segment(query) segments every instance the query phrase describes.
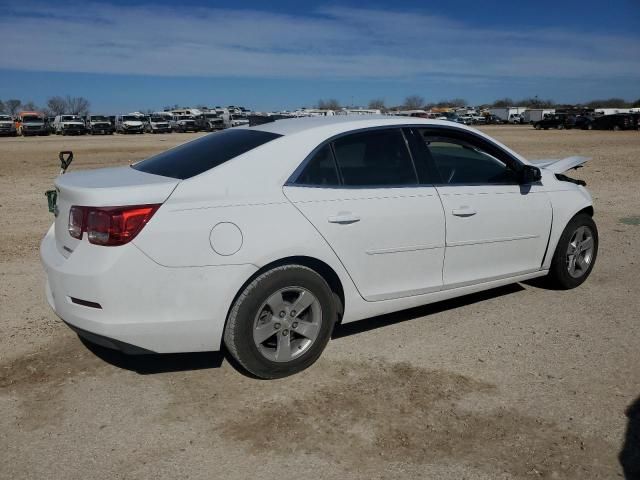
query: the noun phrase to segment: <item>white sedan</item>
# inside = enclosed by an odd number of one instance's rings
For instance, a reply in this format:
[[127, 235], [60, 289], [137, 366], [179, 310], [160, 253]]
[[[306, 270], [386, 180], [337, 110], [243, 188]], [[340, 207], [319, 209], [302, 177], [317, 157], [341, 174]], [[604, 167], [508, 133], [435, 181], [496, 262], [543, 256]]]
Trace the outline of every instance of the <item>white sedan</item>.
[[57, 178], [56, 220], [41, 244], [41, 256], [47, 275], [46, 297], [54, 310], [68, 325], [88, 340], [127, 352], [178, 352], [219, 350], [223, 344], [244, 368], [259, 378], [277, 378], [303, 370], [320, 356], [337, 322], [350, 322], [542, 276], [560, 288], [575, 288], [587, 278], [594, 265], [599, 244], [591, 197], [581, 182], [561, 173], [586, 161], [582, 158], [531, 162], [484, 134], [459, 124], [414, 118], [336, 116], [281, 120], [252, 127], [240, 127], [207, 135], [130, 166], [69, 173]]

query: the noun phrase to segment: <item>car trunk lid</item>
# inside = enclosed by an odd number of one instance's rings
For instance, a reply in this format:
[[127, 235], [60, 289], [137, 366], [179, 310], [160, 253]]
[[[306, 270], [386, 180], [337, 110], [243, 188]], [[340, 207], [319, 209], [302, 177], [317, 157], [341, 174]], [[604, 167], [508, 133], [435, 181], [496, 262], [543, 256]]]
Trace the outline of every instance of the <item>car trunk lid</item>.
[[57, 194], [55, 227], [56, 241], [58, 251], [67, 258], [82, 240], [78, 240], [70, 235], [68, 230], [69, 212], [72, 206], [84, 206], [103, 207], [137, 205], [156, 204], [163, 203], [171, 194], [181, 180], [147, 173], [126, 166], [68, 173], [58, 177], [55, 182]]
[[561, 159], [553, 159], [531, 160], [530, 161], [533, 165], [538, 167], [543, 168], [556, 174], [559, 174], [571, 169], [576, 169], [580, 167], [590, 159], [589, 157], [574, 156]]

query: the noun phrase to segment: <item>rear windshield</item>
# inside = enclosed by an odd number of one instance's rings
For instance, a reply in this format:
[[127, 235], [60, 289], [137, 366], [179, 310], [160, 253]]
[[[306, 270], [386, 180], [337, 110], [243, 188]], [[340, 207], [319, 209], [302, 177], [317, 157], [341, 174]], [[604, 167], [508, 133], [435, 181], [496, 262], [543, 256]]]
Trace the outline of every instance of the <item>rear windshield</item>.
[[229, 160], [281, 136], [277, 134], [255, 130], [239, 129], [230, 129], [224, 131], [210, 134], [198, 139], [179, 146], [132, 165], [137, 170], [152, 174], [180, 179], [187, 179], [211, 169]]

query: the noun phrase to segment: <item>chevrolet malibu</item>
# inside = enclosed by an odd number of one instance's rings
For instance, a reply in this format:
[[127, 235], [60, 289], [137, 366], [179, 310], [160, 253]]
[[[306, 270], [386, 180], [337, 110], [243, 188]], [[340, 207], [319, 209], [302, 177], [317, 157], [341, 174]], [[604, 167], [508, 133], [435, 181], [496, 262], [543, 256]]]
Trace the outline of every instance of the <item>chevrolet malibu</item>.
[[598, 240], [591, 198], [583, 183], [562, 174], [587, 160], [579, 157], [531, 162], [481, 132], [452, 122], [411, 118], [345, 116], [283, 120], [209, 134], [132, 165], [64, 174], [57, 178], [56, 220], [41, 243], [41, 256], [47, 275], [46, 295], [52, 308], [74, 331], [90, 341], [129, 353], [210, 351], [225, 348], [249, 373], [262, 378], [279, 378], [305, 369], [321, 355], [337, 322], [345, 323], [543, 276], [558, 289], [575, 288], [588, 278], [597, 256]]

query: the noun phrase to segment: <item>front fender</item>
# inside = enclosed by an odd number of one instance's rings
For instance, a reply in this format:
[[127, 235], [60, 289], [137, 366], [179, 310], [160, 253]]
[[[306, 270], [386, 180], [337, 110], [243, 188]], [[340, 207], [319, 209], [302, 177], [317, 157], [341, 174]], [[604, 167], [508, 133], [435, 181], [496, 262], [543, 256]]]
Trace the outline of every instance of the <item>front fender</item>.
[[582, 186], [575, 185], [575, 188], [547, 192], [552, 205], [553, 217], [552, 226], [548, 246], [542, 266], [544, 270], [550, 267], [559, 239], [570, 220], [579, 212], [589, 207], [593, 208], [592, 198], [588, 191]]

